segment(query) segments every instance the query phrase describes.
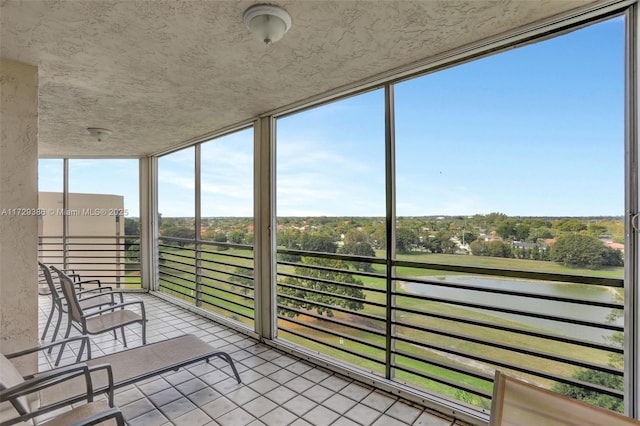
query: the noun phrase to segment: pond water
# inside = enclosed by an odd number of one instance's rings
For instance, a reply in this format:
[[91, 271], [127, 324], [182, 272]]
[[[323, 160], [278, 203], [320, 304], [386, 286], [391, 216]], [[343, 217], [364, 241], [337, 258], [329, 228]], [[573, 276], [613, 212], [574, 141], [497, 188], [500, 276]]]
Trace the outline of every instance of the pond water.
[[[408, 292], [431, 297], [444, 298], [462, 302], [476, 303], [496, 307], [557, 316], [606, 324], [608, 315], [613, 311], [611, 309], [570, 303], [535, 299], [524, 297], [453, 288], [419, 283], [401, 282], [401, 289]], [[533, 281], [512, 278], [457, 276], [422, 277], [421, 278], [445, 282], [470, 285], [475, 287], [522, 291], [531, 293], [602, 302], [615, 302], [615, 289], [608, 287], [555, 282]], [[579, 325], [475, 308], [465, 308], [568, 336], [604, 343], [613, 332], [592, 327]], [[623, 318], [618, 318], [616, 325], [623, 326]]]

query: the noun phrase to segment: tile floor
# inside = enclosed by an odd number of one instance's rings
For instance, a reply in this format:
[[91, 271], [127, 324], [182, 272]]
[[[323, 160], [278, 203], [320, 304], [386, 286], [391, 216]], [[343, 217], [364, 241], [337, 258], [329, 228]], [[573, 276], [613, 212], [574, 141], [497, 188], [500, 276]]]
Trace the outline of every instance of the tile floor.
[[[119, 389], [114, 398], [129, 426], [187, 425], [255, 426], [259, 425], [278, 426], [292, 425], [337, 426], [394, 426], [415, 425], [446, 426], [463, 424], [344, 377], [302, 361], [267, 346], [231, 329], [148, 294], [135, 294], [127, 298], [140, 298], [144, 301], [148, 318], [147, 333], [149, 343], [187, 333], [191, 333], [229, 353], [234, 360], [243, 382], [238, 385], [229, 367], [222, 361], [202, 362], [176, 372], [168, 373]], [[92, 356], [123, 350], [121, 338], [114, 340], [113, 335], [107, 333], [101, 336], [92, 336]], [[40, 331], [44, 328], [51, 304], [49, 296], [40, 296]], [[127, 327], [128, 347], [141, 345], [140, 326]], [[40, 370], [50, 369], [51, 358], [41, 355]], [[64, 359], [68, 362], [73, 362], [72, 349]], [[46, 338], [51, 339], [51, 327]]]

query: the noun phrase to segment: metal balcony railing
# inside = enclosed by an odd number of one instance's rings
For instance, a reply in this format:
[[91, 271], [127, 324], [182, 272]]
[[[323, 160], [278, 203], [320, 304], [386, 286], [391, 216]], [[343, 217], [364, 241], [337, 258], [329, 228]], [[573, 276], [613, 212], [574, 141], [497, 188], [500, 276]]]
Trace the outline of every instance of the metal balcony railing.
[[159, 266], [159, 289], [163, 292], [181, 299], [227, 318], [243, 324], [252, 330], [254, 325], [253, 247], [248, 245], [191, 240], [169, 237], [160, 237], [158, 246]]
[[[567, 394], [594, 395], [596, 403], [603, 398], [622, 403], [623, 351], [621, 339], [624, 329], [620, 315], [624, 308], [622, 297], [623, 279], [429, 263], [279, 249], [277, 265], [277, 339], [335, 360], [338, 364], [376, 375], [389, 382], [411, 387], [418, 392], [435, 392], [475, 406], [485, 411], [489, 409], [494, 369], [510, 371], [536, 384]], [[159, 241], [159, 283], [161, 291], [243, 324], [251, 330], [254, 326], [253, 246], [162, 237]]]
[[100, 236], [84, 236], [39, 236], [38, 249], [39, 260], [45, 264], [52, 265], [68, 270], [72, 270], [84, 280], [99, 279], [102, 284], [124, 289], [141, 289], [140, 261], [139, 235]]
[[278, 338], [386, 379], [424, 391], [434, 391], [485, 409], [489, 409], [494, 369], [510, 371], [540, 385], [567, 394], [595, 395], [594, 400], [609, 398], [622, 403], [623, 352], [621, 339], [624, 329], [618, 314], [623, 310], [622, 294], [623, 280], [619, 279], [436, 264], [341, 255], [280, 249], [277, 265]]

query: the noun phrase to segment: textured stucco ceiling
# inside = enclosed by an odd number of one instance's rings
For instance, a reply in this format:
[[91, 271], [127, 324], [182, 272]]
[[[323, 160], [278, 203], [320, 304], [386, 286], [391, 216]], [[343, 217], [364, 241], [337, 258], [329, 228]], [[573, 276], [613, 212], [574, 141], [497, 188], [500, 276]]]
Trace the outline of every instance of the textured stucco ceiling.
[[[592, 2], [588, 0], [428, 0], [418, 1], [283, 0], [275, 2], [289, 11], [293, 21], [292, 29], [277, 43], [267, 47], [249, 34], [242, 21], [243, 11], [257, 1], [247, 0], [139, 1], [135, 0], [74, 0], [70, 1], [4, 0], [0, 6], [0, 52], [3, 57], [39, 66], [40, 83], [39, 116], [39, 155], [45, 156], [138, 156], [161, 151], [190, 139], [323, 92], [355, 82]], [[88, 135], [86, 127], [103, 127], [113, 130], [113, 136], [100, 144]]]

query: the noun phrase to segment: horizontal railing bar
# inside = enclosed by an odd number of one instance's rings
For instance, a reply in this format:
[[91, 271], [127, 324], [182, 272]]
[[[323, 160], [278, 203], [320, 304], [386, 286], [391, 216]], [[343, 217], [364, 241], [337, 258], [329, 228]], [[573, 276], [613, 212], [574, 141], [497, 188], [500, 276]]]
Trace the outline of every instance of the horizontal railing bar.
[[[300, 250], [280, 248], [277, 248], [277, 254], [285, 254], [294, 255], [302, 257], [309, 257], [329, 259], [333, 260], [354, 261], [365, 263], [369, 263], [386, 265], [386, 259], [382, 258], [374, 258], [366, 256], [351, 255], [334, 253], [320, 252], [316, 252]], [[278, 261], [279, 264], [282, 261]]]
[[168, 241], [179, 242], [187, 244], [198, 244], [203, 245], [223, 247], [243, 249], [249, 251], [253, 251], [253, 245], [240, 244], [224, 242], [217, 242], [205, 240], [201, 240], [184, 238], [171, 237], [163, 236], [159, 236], [158, 239], [160, 241]]
[[[250, 256], [248, 255], [246, 256], [234, 253], [227, 253], [219, 251], [214, 251], [199, 249], [194, 250], [199, 253], [204, 253], [212, 255], [225, 257], [241, 259], [246, 260], [253, 260], [253, 254], [252, 252]], [[218, 262], [218, 260], [216, 260], [202, 259], [204, 260], [212, 262]]]
[[550, 340], [582, 346], [590, 347], [601, 350], [618, 353], [623, 353], [623, 349], [594, 342], [567, 337], [541, 333], [536, 331], [522, 329], [479, 320], [473, 320], [458, 316], [448, 315], [424, 311], [408, 308], [394, 307], [396, 311], [437, 318], [459, 323], [464, 323], [494, 330], [498, 330]]
[[[221, 270], [223, 269], [216, 269], [210, 266], [206, 266], [202, 265], [199, 268], [206, 271], [211, 272], [217, 273], [225, 275], [235, 276], [243, 278], [247, 278], [253, 281], [253, 277], [235, 273], [236, 272]], [[253, 268], [248, 268], [246, 269], [251, 269], [252, 273], [253, 272]], [[235, 265], [236, 267], [240, 267], [242, 266]]]
[[282, 265], [291, 266], [298, 268], [303, 268], [313, 270], [317, 270], [321, 271], [338, 273], [347, 274], [359, 276], [365, 276], [377, 278], [384, 280], [386, 279], [386, 275], [374, 273], [369, 273], [362, 271], [356, 271], [349, 269], [344, 269], [334, 268], [326, 266], [313, 265], [301, 263], [290, 262], [278, 261], [278, 265]]
[[[430, 359], [420, 355], [396, 349], [394, 350], [394, 354], [418, 361], [441, 368], [452, 371], [489, 382], [493, 381], [494, 377], [479, 372], [467, 367], [455, 365], [445, 361], [439, 361], [435, 359]], [[423, 372], [418, 375], [430, 378], [433, 376]], [[394, 364], [394, 368], [401, 368], [397, 359]]]
[[[236, 287], [240, 287], [248, 290], [255, 291], [254, 287], [250, 286], [246, 286], [241, 284], [221, 279], [215, 278], [205, 275], [201, 275], [201, 278], [225, 284]], [[201, 285], [206, 286], [210, 288], [218, 288], [223, 291], [235, 294], [240, 294], [228, 290], [224, 290], [220, 287], [216, 287], [210, 284], [204, 283], [206, 282], [201, 281]]]
[[[217, 287], [214, 285], [203, 282], [201, 282], [201, 285], [213, 289], [218, 289], [222, 291], [226, 292], [230, 294], [235, 294], [247, 298], [254, 299], [254, 296], [250, 296], [229, 290], [224, 289], [221, 287]], [[235, 287], [239, 287], [246, 290], [252, 294], [256, 291], [253, 287], [245, 286], [238, 284], [232, 283], [227, 281], [208, 278], [210, 280], [230, 285]]]
[[[78, 238], [82, 239], [91, 238], [117, 238], [113, 235], [69, 235], [65, 236], [61, 235], [40, 235], [39, 238], [46, 239], [60, 239], [67, 238], [65, 239]], [[121, 238], [127, 237], [125, 238], [139, 238], [140, 236], [136, 234], [122, 234], [118, 236]]]
[[476, 338], [468, 335], [445, 331], [423, 326], [397, 322], [392, 320], [392, 324], [398, 327], [403, 327], [424, 332], [475, 343], [501, 349], [507, 350], [521, 354], [549, 360], [590, 369], [596, 370], [610, 374], [618, 375], [619, 371], [613, 367], [601, 365], [548, 353], [502, 343], [492, 340]]
[[228, 301], [230, 302], [249, 309], [253, 311], [255, 310], [253, 304], [245, 305], [245, 304], [222, 297], [208, 291], [209, 290], [219, 291], [223, 293], [231, 295], [240, 297], [247, 300], [251, 302], [255, 302], [255, 297], [232, 292], [215, 287], [203, 284], [201, 290], [200, 288], [199, 293], [205, 294], [211, 297], [216, 297], [222, 300]]
[[201, 259], [201, 262], [202, 266], [200, 267], [211, 269], [211, 266], [204, 266], [204, 264], [223, 265], [223, 266], [236, 267], [245, 267], [242, 265], [240, 265], [236, 263], [229, 263], [220, 261], [216, 261], [205, 259]]
[[[278, 304], [278, 308], [284, 310], [297, 313], [297, 314], [307, 316], [319, 320], [345, 327], [376, 335], [382, 337], [386, 336], [386, 333], [383, 331], [378, 331], [374, 329], [362, 326], [351, 324], [346, 324], [335, 319], [310, 312], [297, 309], [290, 307], [286, 305], [282, 305]], [[355, 340], [358, 338], [349, 337], [349, 339]], [[348, 336], [347, 334], [342, 337]], [[324, 328], [320, 328], [320, 329], [324, 330]], [[383, 349], [383, 346], [379, 347]]]
[[211, 306], [213, 306], [224, 311], [233, 313], [241, 316], [248, 319], [254, 320], [254, 318], [250, 315], [243, 312], [237, 311], [228, 307], [223, 306], [208, 300], [200, 298], [199, 300], [204, 304]]
[[[166, 272], [160, 271], [160, 279], [164, 280], [173, 284], [195, 291], [196, 288], [195, 285], [191, 282], [187, 284], [179, 283], [175, 281], [173, 281], [169, 278], [176, 279], [182, 279], [182, 278]], [[188, 286], [191, 284], [193, 284], [193, 287]]]
[[420, 377], [461, 390], [486, 398], [491, 399], [492, 395], [489, 393], [473, 387], [468, 386], [464, 386], [464, 384], [455, 382], [441, 377], [423, 373], [418, 370], [412, 368], [407, 366], [394, 366], [394, 369], [402, 371], [413, 374]]
[[342, 282], [313, 277], [283, 272], [277, 272], [278, 276], [314, 281], [327, 284], [340, 286], [341, 287], [345, 287], [373, 292], [374, 293], [386, 293], [385, 290], [367, 287], [363, 284], [346, 283]]
[[[431, 270], [440, 270], [464, 273], [469, 273], [481, 275], [492, 275], [516, 278], [526, 278], [549, 281], [572, 282], [589, 285], [600, 285], [616, 287], [624, 287], [624, 279], [566, 274], [543, 272], [514, 270], [484, 267], [466, 266], [402, 260], [395, 259], [391, 261], [392, 266], [410, 267], [411, 268]], [[328, 253], [315, 252], [287, 249], [277, 249], [278, 253], [301, 256], [323, 258], [339, 260], [349, 260], [377, 264], [386, 264], [386, 259], [363, 256], [344, 255]], [[393, 276], [394, 279], [403, 280], [402, 276]]]
[[226, 247], [246, 250], [249, 251], [253, 251], [253, 245], [233, 243], [227, 242], [218, 242], [199, 239], [201, 240], [193, 240], [198, 243], [202, 245], [213, 246]]
[[[159, 271], [161, 278], [173, 283], [173, 284], [180, 285], [186, 288], [191, 288], [189, 289], [195, 290], [195, 282], [187, 280], [184, 280], [184, 278], [177, 275], [172, 274], [165, 271]], [[183, 283], [178, 284], [177, 282], [171, 281], [162, 277], [167, 277], [167, 276], [175, 279], [187, 281], [189, 283], [187, 284], [181, 284]], [[189, 287], [192, 283], [193, 287]]]
[[[288, 318], [288, 321], [294, 324], [296, 324], [302, 327], [308, 328], [337, 337], [349, 340], [365, 346], [384, 351], [384, 346], [373, 343], [358, 337], [351, 336], [347, 334], [337, 332], [308, 323], [303, 322], [292, 318]], [[297, 312], [299, 311], [292, 310], [292, 311]], [[290, 310], [292, 309], [285, 309]]]
[[180, 248], [181, 251], [193, 252], [193, 256], [184, 254], [182, 253], [178, 253], [171, 251], [167, 251], [161, 250], [160, 249], [159, 254], [163, 254], [167, 255], [183, 257], [191, 259], [195, 259], [195, 252], [192, 250], [188, 249]]
[[[119, 264], [121, 265], [127, 263], [126, 261], [127, 257], [122, 253], [121, 256], [100, 256], [96, 255], [80, 256], [68, 256], [67, 258], [68, 262], [73, 262], [76, 258], [78, 263], [85, 264], [89, 265], [93, 263], [87, 262], [87, 260], [95, 259], [96, 263], [103, 264]], [[112, 261], [119, 258], [120, 262]], [[98, 261], [103, 260], [113, 260], [109, 262], [107, 261]]]
[[240, 283], [221, 278], [217, 278], [209, 275], [204, 274], [200, 274], [201, 277], [205, 278], [235, 286], [237, 286], [253, 290], [255, 289], [253, 284], [254, 282], [253, 277], [236, 274], [228, 273], [220, 271], [213, 270], [205, 268], [201, 268], [206, 270], [206, 272], [217, 272], [223, 275], [234, 277], [245, 278], [251, 281], [252, 283], [251, 285], [247, 285]]
[[183, 258], [182, 257], [174, 258], [163, 257], [162, 254], [159, 257], [159, 261], [177, 263], [177, 264], [181, 264], [186, 266], [195, 267], [196, 263], [194, 258], [187, 257]]
[[[201, 267], [204, 269], [208, 271], [210, 271], [224, 273], [227, 275], [236, 277], [246, 279], [252, 282], [253, 284], [254, 280], [254, 276], [250, 275], [246, 275], [234, 272], [224, 272], [207, 268], [205, 267]], [[251, 272], [253, 272], [253, 268], [246, 268], [251, 270]], [[253, 288], [253, 285], [249, 287]], [[245, 286], [248, 287], [250, 286]]]
[[528, 374], [551, 380], [573, 385], [579, 385], [584, 388], [616, 397], [622, 397], [622, 392], [594, 384], [590, 384], [561, 377], [557, 377], [549, 373], [515, 364], [487, 358], [443, 347], [422, 342], [417, 342], [399, 337], [395, 339], [418, 346], [437, 350], [443, 352], [482, 362], [489, 365], [493, 365], [506, 368]]
[[82, 250], [86, 247], [119, 247], [121, 250], [129, 246], [138, 246], [140, 243], [134, 243], [125, 241], [122, 238], [115, 241], [111, 241], [99, 242], [95, 241], [87, 242], [67, 242], [64, 244], [58, 244], [61, 250], [65, 245], [68, 249], [74, 247], [78, 250]]
[[[342, 347], [338, 345], [315, 338], [288, 328], [280, 326], [279, 329], [291, 334], [298, 336], [310, 341], [327, 346], [332, 348], [370, 361], [378, 364], [383, 365], [385, 362], [378, 359], [362, 353], [346, 348]], [[281, 319], [285, 321], [290, 321], [286, 318], [278, 315], [278, 319]]]
[[369, 319], [377, 321], [385, 321], [385, 319], [371, 314], [366, 314], [343, 308], [333, 305], [326, 304], [319, 302], [313, 301], [306, 299], [280, 293], [277, 293], [277, 297], [293, 300], [307, 304], [323, 307], [329, 309], [340, 312], [346, 313], [360, 317]]
[[170, 237], [162, 236], [158, 236], [158, 241], [161, 242], [169, 241], [182, 243], [189, 244], [195, 244], [195, 240], [193, 239], [186, 238]]
[[[205, 300], [200, 296], [205, 295], [212, 298], [226, 302], [233, 305], [248, 309], [253, 312], [254, 310], [253, 306], [246, 305], [239, 302], [228, 299], [219, 295], [213, 294], [199, 289], [198, 294], [200, 295], [199, 300]], [[252, 300], [250, 298], [246, 297], [246, 299]]]
[[372, 272], [361, 271], [348, 269], [339, 269], [314, 265], [306, 264], [297, 262], [281, 261], [277, 261], [277, 266], [288, 266], [305, 268], [322, 270], [329, 271], [335, 271], [348, 273], [354, 275], [367, 277], [376, 278], [383, 280], [387, 277], [383, 274]]
[[196, 297], [191, 295], [175, 289], [162, 284], [163, 283], [159, 282], [159, 287], [175, 293], [177, 293], [194, 301], [197, 300], [194, 298]]
[[494, 312], [499, 312], [519, 315], [529, 317], [561, 322], [609, 330], [618, 331], [623, 331], [623, 327], [608, 324], [604, 324], [570, 318], [549, 315], [526, 311], [520, 311], [512, 309], [479, 304], [475, 303], [458, 301], [444, 298], [433, 297], [418, 295], [408, 295], [402, 294], [402, 296], [408, 296], [414, 298], [459, 306], [463, 306], [491, 311]]
[[[294, 290], [298, 292], [301, 291], [308, 293], [342, 299], [364, 304], [371, 306], [384, 307], [384, 304], [377, 302], [368, 301], [365, 299], [356, 298], [351, 296], [341, 295], [334, 293], [303, 287], [277, 282], [277, 286]], [[315, 304], [315, 302], [305, 298], [297, 298], [297, 297], [278, 292], [277, 295], [282, 297], [295, 298], [302, 301], [310, 302]], [[361, 315], [352, 310], [346, 310], [345, 312], [354, 314], [355, 315]], [[332, 305], [327, 305], [324, 306], [334, 309]]]
[[[184, 259], [184, 260], [180, 258], [176, 259], [160, 256], [158, 259], [164, 263], [170, 262], [172, 263], [179, 264], [195, 268], [196, 262], [195, 263], [195, 258], [188, 258]], [[192, 262], [186, 262], [188, 261], [194, 261]]]
[[[193, 275], [195, 278], [195, 272], [187, 271], [176, 267], [171, 265], [168, 265], [165, 263], [159, 266], [159, 270], [163, 268], [166, 269], [170, 269], [176, 271], [182, 272], [189, 275]], [[175, 261], [178, 265], [182, 265], [192, 267], [192, 265], [185, 265], [181, 263]]]
[[[601, 307], [613, 309], [622, 309], [625, 305], [609, 302], [602, 302], [582, 299], [578, 299], [527, 292], [481, 287], [464, 284], [460, 284], [453, 282], [446, 283], [438, 280], [427, 280], [414, 278], [401, 280], [407, 282], [450, 288], [488, 293], [492, 293], [515, 296], [562, 302]], [[412, 297], [415, 294], [395, 291], [394, 294]], [[581, 285], [579, 282], [574, 285]]]
[[[232, 277], [243, 278], [248, 280], [254, 283], [254, 277], [250, 275], [246, 275], [233, 271], [229, 271], [221, 269], [217, 269], [210, 266], [206, 266], [200, 265], [198, 268], [204, 271]], [[247, 269], [253, 273], [253, 267], [246, 268], [239, 266], [237, 267]]]
[[[195, 254], [195, 249], [190, 247], [182, 246], [177, 246], [162, 244], [158, 244], [158, 247], [162, 249], [162, 248], [167, 249], [177, 249], [175, 250], [190, 252]], [[176, 254], [174, 250], [165, 250], [167, 251], [160, 250], [160, 252], [162, 252], [170, 254]]]
[[[453, 272], [470, 273], [480, 275], [492, 275], [504, 277], [521, 278], [525, 278], [547, 281], [572, 282], [576, 282], [587, 285], [598, 285], [616, 287], [624, 287], [624, 279], [600, 277], [553, 273], [502, 269], [496, 268], [465, 266], [400, 260], [392, 260], [393, 266], [407, 267], [431, 270], [441, 270]], [[402, 280], [407, 277], [395, 276], [394, 279]]]
[[[226, 289], [202, 282], [199, 284], [205, 287], [226, 293], [236, 295], [240, 297], [253, 300], [252, 296], [243, 295], [243, 294]], [[206, 277], [205, 278], [215, 281], [233, 286], [237, 286], [232, 283], [227, 281], [214, 279]], [[254, 291], [254, 288], [239, 286], [247, 289]]]
[[[302, 287], [291, 284], [283, 283], [278, 281], [277, 284], [278, 286], [291, 289], [298, 291], [302, 291], [314, 294], [324, 295], [329, 297], [333, 297], [360, 303], [365, 303], [372, 306], [384, 307], [385, 305], [381, 303], [368, 301], [364, 298], [359, 298], [351, 296], [339, 294], [322, 290], [318, 290], [306, 287]], [[312, 281], [322, 282], [327, 283], [327, 281], [318, 280], [306, 278]]]

